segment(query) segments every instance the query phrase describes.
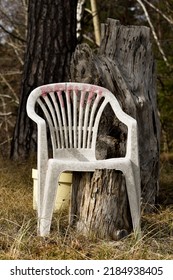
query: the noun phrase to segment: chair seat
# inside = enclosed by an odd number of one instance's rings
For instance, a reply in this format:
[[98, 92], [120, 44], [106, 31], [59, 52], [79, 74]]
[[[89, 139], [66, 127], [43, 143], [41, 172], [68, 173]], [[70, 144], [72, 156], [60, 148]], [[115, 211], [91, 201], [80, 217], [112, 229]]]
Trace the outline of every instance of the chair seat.
[[82, 161], [86, 162], [88, 161], [92, 161], [96, 160], [95, 155], [95, 151], [91, 149], [57, 149], [55, 152], [54, 159], [56, 159], [60, 161], [71, 161], [75, 162]]
[[91, 172], [96, 170], [97, 169], [113, 169], [125, 172], [127, 172], [128, 168], [132, 163], [129, 159], [125, 157], [117, 158], [112, 158], [108, 159], [100, 160], [95, 159], [89, 160], [85, 158], [83, 160], [82, 156], [75, 160], [72, 160], [66, 158], [66, 157], [58, 159], [56, 158], [52, 159], [54, 158], [48, 160], [48, 166], [52, 165], [51, 166], [51, 168], [57, 167], [58, 165], [58, 170], [61, 170], [61, 172], [68, 171], [80, 171]]

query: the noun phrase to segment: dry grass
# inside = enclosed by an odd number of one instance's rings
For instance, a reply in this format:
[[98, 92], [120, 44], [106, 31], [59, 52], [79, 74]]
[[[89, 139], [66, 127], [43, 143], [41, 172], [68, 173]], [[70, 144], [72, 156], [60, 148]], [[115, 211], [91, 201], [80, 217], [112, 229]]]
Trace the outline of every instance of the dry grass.
[[0, 259], [79, 259], [83, 260], [90, 259], [102, 260], [117, 259], [173, 259], [173, 180], [173, 174], [170, 173], [173, 168], [172, 164], [166, 163], [162, 164], [161, 169], [161, 188], [160, 205], [156, 213], [145, 215], [142, 216], [142, 226], [143, 236], [140, 240], [136, 241], [133, 234], [122, 240], [118, 241], [107, 241], [92, 237], [86, 237], [78, 234], [68, 227], [67, 218], [67, 213], [62, 213], [54, 215], [53, 228], [49, 237], [44, 239], [36, 236], [36, 221], [35, 212], [32, 208], [32, 187], [31, 168], [34, 167], [33, 162], [20, 164], [13, 163], [0, 159], [0, 202], [1, 206], [0, 211]]

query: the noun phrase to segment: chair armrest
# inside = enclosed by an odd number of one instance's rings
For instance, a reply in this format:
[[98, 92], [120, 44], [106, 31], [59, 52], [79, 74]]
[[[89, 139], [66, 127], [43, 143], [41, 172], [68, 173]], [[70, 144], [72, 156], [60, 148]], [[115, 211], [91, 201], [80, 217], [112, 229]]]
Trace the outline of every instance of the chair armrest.
[[46, 123], [44, 119], [37, 115], [34, 108], [35, 102], [35, 101], [32, 95], [30, 95], [27, 102], [27, 108], [26, 106], [28, 116], [37, 124], [37, 159], [38, 179], [38, 198], [37, 196], [38, 202], [38, 215], [40, 215], [41, 211], [42, 204], [44, 192], [45, 180], [47, 167], [48, 161], [48, 151], [47, 138], [47, 134]]
[[[37, 146], [38, 148], [37, 153], [38, 159], [42, 160], [47, 162], [48, 158], [48, 154], [47, 139], [46, 123], [44, 119], [39, 116], [35, 111], [35, 101], [33, 97], [32, 99], [32, 95], [30, 95], [27, 102], [27, 106], [26, 108], [28, 116], [37, 124]], [[38, 167], [39, 169], [39, 166]]]
[[130, 117], [132, 119], [130, 120], [129, 120], [128, 124], [126, 124], [128, 128], [127, 145], [126, 157], [130, 158], [130, 159], [135, 165], [139, 167], [139, 153], [138, 132], [137, 121], [134, 119]]
[[126, 157], [130, 159], [136, 166], [139, 166], [139, 155], [138, 144], [139, 146], [138, 139], [138, 134], [137, 121], [133, 118], [124, 112], [121, 108], [119, 104], [116, 99], [115, 100], [114, 98], [112, 103], [110, 103], [113, 110], [114, 110], [115, 114], [120, 121], [124, 123], [127, 127], [128, 128], [127, 143]]

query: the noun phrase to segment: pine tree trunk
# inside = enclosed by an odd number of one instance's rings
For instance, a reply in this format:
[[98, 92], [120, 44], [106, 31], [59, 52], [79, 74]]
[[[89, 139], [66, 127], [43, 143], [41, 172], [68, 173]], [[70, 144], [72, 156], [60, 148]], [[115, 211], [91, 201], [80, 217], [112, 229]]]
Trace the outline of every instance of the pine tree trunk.
[[[86, 44], [80, 45], [76, 48], [71, 65], [71, 79], [75, 81], [97, 84], [107, 88], [117, 97], [124, 111], [136, 119], [138, 123], [139, 137], [139, 150], [141, 177], [142, 199], [142, 204], [146, 211], [151, 211], [156, 201], [158, 191], [160, 138], [160, 125], [157, 111], [156, 94], [156, 81], [155, 66], [150, 39], [150, 32], [149, 28], [141, 26], [123, 26], [117, 21], [112, 19], [108, 19], [107, 24], [102, 25], [102, 38], [100, 47], [97, 54], [94, 54]], [[118, 239], [130, 232], [132, 228], [131, 218], [129, 208], [124, 178], [122, 174], [114, 171], [106, 170], [98, 170], [93, 173], [74, 174], [74, 185], [72, 197], [71, 220], [71, 224], [84, 234], [91, 232], [100, 237]], [[124, 126], [113, 118], [110, 108], [108, 106], [101, 120], [99, 130], [99, 134], [97, 148], [97, 158], [108, 158], [116, 156], [122, 156], [125, 154], [126, 134], [126, 130]]]
[[69, 0], [65, 1], [55, 0], [30, 0], [28, 8], [28, 31], [26, 51], [23, 78], [21, 88], [21, 95], [19, 108], [12, 142], [11, 155], [12, 159], [24, 158], [28, 156], [29, 152], [36, 149], [36, 135], [34, 131], [34, 123], [27, 117], [26, 110], [26, 102], [29, 94], [34, 88], [43, 84], [57, 82], [68, 81], [69, 77], [69, 65], [72, 53], [74, 51], [76, 44], [76, 14], [77, 0]]

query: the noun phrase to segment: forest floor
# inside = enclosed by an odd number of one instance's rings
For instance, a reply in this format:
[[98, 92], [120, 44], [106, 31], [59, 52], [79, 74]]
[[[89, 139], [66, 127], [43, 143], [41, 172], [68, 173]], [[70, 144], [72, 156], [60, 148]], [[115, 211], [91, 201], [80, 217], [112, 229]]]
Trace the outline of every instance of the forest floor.
[[8, 160], [0, 159], [0, 253], [0, 260], [29, 260], [33, 259], [48, 260], [59, 259], [64, 260], [68, 259], [72, 260], [98, 260], [147, 259], [158, 260], [163, 259], [168, 260], [173, 259], [173, 163], [166, 161], [161, 162], [159, 203], [153, 213], [147, 214], [142, 214], [142, 236], [138, 241], [132, 234], [125, 238], [118, 241], [102, 240], [93, 236], [87, 237], [77, 233], [72, 229], [68, 227], [68, 214], [64, 212], [54, 214], [53, 221], [53, 225], [50, 236], [46, 238], [38, 237], [36, 233], [36, 215], [32, 205], [32, 192], [33, 182], [31, 176], [31, 170], [35, 167], [32, 161], [21, 163], [12, 162]]

